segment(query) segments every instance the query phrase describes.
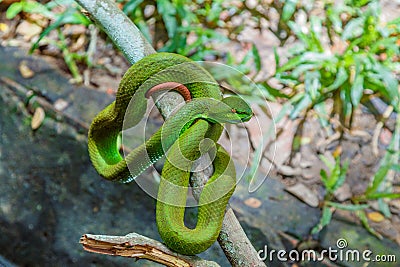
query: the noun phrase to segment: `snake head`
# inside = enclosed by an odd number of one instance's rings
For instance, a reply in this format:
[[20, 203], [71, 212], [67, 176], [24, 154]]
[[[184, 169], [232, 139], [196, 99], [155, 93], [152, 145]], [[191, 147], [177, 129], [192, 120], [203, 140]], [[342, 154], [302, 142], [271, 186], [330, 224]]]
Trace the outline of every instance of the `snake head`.
[[223, 99], [218, 105], [214, 111], [211, 111], [213, 117], [218, 117], [217, 121], [222, 122], [232, 123], [234, 124], [250, 120], [253, 115], [253, 113], [249, 105], [241, 98], [237, 96], [230, 96]]

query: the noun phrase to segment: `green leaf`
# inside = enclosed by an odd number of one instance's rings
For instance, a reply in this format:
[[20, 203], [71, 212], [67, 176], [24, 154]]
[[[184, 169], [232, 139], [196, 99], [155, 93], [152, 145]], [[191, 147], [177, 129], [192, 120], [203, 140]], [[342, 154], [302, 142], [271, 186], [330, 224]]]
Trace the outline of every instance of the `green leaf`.
[[157, 0], [157, 9], [158, 11], [161, 15], [163, 19], [168, 35], [169, 38], [174, 38], [172, 37], [176, 34], [177, 28], [177, 21], [175, 16], [176, 12], [173, 4], [168, 0]]
[[321, 180], [323, 183], [325, 187], [327, 187], [328, 181], [328, 176], [325, 170], [323, 169], [321, 169], [320, 172]]
[[312, 101], [314, 101], [320, 96], [320, 92], [319, 91], [321, 87], [320, 80], [320, 73], [317, 71], [310, 71], [305, 73], [305, 79], [304, 86], [305, 84], [305, 89], [307, 93], [310, 97]]
[[379, 63], [377, 63], [373, 65], [373, 70], [378, 74], [380, 79], [384, 82], [385, 85], [381, 90], [384, 94], [388, 96], [391, 101], [393, 106], [398, 107], [399, 105], [399, 99], [398, 82], [394, 74], [383, 65]]
[[391, 168], [395, 171], [398, 172], [400, 172], [400, 164], [393, 164]]
[[149, 43], [152, 43], [152, 36], [149, 27], [145, 21], [143, 20], [138, 20], [140, 21], [135, 21], [135, 25], [139, 28], [140, 32], [141, 32]]
[[342, 186], [345, 181], [347, 172], [349, 165], [349, 161], [346, 160], [343, 165], [343, 166], [340, 167], [340, 172], [339, 176], [336, 181], [334, 185], [333, 184], [332, 192], [336, 191], [340, 186]]
[[35, 1], [36, 2], [32, 2], [28, 1], [30, 2], [24, 2], [23, 7], [23, 11], [29, 13], [37, 13], [42, 15], [48, 18], [53, 18], [55, 17], [53, 13], [45, 6]]
[[367, 204], [355, 204], [357, 205], [349, 204], [342, 204], [334, 202], [326, 201], [326, 205], [332, 207], [343, 210], [352, 211], [364, 210], [365, 209], [369, 207], [369, 205]]
[[23, 7], [23, 3], [21, 2], [16, 2], [12, 4], [11, 4], [7, 10], [6, 13], [6, 18], [8, 19], [12, 19], [18, 14], [22, 11]]
[[273, 49], [275, 62], [276, 66], [276, 68], [278, 68], [280, 64], [280, 59], [279, 55], [277, 51], [277, 49], [275, 46]]
[[301, 27], [296, 23], [292, 21], [288, 21], [287, 24], [296, 36], [308, 47], [312, 47], [312, 42], [311, 38], [310, 38], [303, 32]]
[[[45, 5], [48, 10], [51, 10], [56, 7], [63, 6], [67, 6], [76, 5], [76, 2], [73, 0], [58, 0], [56, 1], [48, 1]], [[45, 0], [44, 2], [46, 2]]]
[[294, 57], [290, 59], [282, 66], [277, 69], [277, 72], [283, 72], [292, 69], [297, 66], [303, 62], [303, 55], [299, 55], [299, 56]]
[[343, 31], [341, 36], [342, 40], [348, 40], [357, 37], [363, 33], [363, 29], [364, 19], [363, 17], [359, 17], [353, 19], [348, 22]]
[[368, 197], [370, 193], [375, 193], [378, 189], [380, 185], [384, 180], [388, 172], [391, 167], [391, 165], [387, 164], [383, 165], [382, 165], [375, 174], [373, 178], [372, 184], [368, 187], [365, 193], [366, 196]]
[[288, 112], [292, 107], [292, 103], [298, 101], [303, 98], [304, 94], [305, 93], [301, 93], [297, 94], [288, 101], [282, 106], [282, 108], [278, 114], [275, 118], [275, 123], [278, 123]]
[[335, 186], [340, 176], [341, 170], [340, 162], [340, 158], [338, 156], [336, 159], [334, 168], [332, 169], [328, 180], [326, 186], [326, 190], [327, 188], [328, 192], [333, 193], [334, 191]]
[[289, 20], [293, 15], [296, 10], [296, 8], [298, 0], [287, 0], [284, 5], [283, 8], [281, 18], [284, 22], [290, 21]]
[[328, 114], [326, 104], [323, 100], [322, 102], [318, 103], [315, 104], [313, 108], [316, 112], [318, 116], [319, 121], [322, 127], [327, 127], [329, 126], [329, 122], [328, 119], [330, 115]]
[[273, 101], [276, 101], [275, 97], [288, 98], [290, 97], [284, 93], [280, 90], [272, 87], [266, 82], [257, 85], [259, 86], [265, 91], [266, 91], [268, 95], [272, 96], [275, 100], [270, 99]]
[[334, 82], [326, 88], [329, 91], [327, 92], [332, 91], [337, 89], [348, 80], [348, 75], [344, 67], [340, 67], [338, 70], [338, 73], [336, 74], [336, 78]]
[[342, 89], [340, 91], [340, 97], [342, 102], [343, 108], [343, 114], [347, 117], [348, 117], [352, 114], [353, 108], [351, 101], [350, 92], [350, 88], [351, 88], [348, 83], [346, 83], [342, 85]]
[[311, 234], [316, 234], [321, 231], [324, 227], [330, 223], [332, 216], [332, 211], [329, 207], [325, 206], [324, 205], [322, 212], [322, 216], [319, 223], [315, 226], [313, 228], [311, 231]]
[[363, 225], [367, 230], [368, 231], [375, 236], [380, 239], [382, 239], [382, 236], [378, 233], [372, 228], [370, 226], [368, 222], [368, 219], [366, 215], [364, 210], [359, 210], [355, 212], [356, 215], [360, 220]]
[[130, 0], [130, 1], [126, 3], [123, 7], [123, 11], [124, 13], [129, 15], [130, 14], [144, 1], [142, 0]]
[[261, 61], [260, 57], [259, 52], [255, 44], [253, 44], [252, 47], [252, 52], [254, 59], [254, 61], [257, 73], [260, 72], [261, 68]]
[[324, 48], [320, 40], [321, 40], [320, 31], [321, 33], [321, 20], [320, 18], [315, 16], [311, 16], [310, 21], [310, 33], [312, 41], [312, 46], [310, 46], [310, 50], [320, 52], [324, 52]]
[[369, 195], [365, 197], [367, 198], [365, 199], [371, 200], [375, 199], [386, 198], [393, 199], [400, 198], [400, 193], [381, 192], [380, 192], [376, 193], [367, 194]]
[[340, 11], [338, 12], [331, 4], [327, 10], [327, 14], [329, 21], [330, 21], [335, 32], [340, 33], [342, 32], [342, 22], [340, 18]]
[[62, 18], [60, 23], [63, 25], [64, 24], [75, 24], [88, 26], [91, 22], [86, 16], [80, 13], [74, 9], [70, 9], [70, 11], [68, 10], [61, 15], [61, 19]]
[[364, 77], [362, 74], [358, 73], [355, 78], [353, 85], [351, 87], [351, 100], [354, 107], [356, 108], [360, 102], [362, 96], [364, 91]]
[[326, 53], [322, 53], [309, 51], [310, 52], [305, 52], [300, 55], [293, 57], [287, 61], [284, 65], [277, 69], [277, 72], [282, 72], [290, 70], [294, 68], [303, 64], [312, 64], [317, 68], [321, 66], [324, 62], [335, 62], [336, 58], [331, 55]]
[[311, 98], [309, 94], [304, 94], [303, 98], [295, 104], [294, 103], [294, 108], [290, 114], [289, 116], [292, 120], [296, 118], [299, 114], [299, 113], [305, 109], [306, 109], [310, 106], [312, 102]]
[[294, 68], [291, 73], [291, 76], [295, 78], [298, 78], [305, 73], [310, 70], [314, 70], [318, 68], [319, 68], [320, 64], [316, 63], [304, 63], [306, 64], [301, 64]]
[[381, 198], [379, 199], [378, 200], [378, 204], [379, 210], [383, 213], [385, 217], [390, 218], [391, 218], [392, 215], [390, 209], [389, 204], [386, 202]]
[[330, 171], [332, 171], [334, 169], [335, 165], [330, 162], [332, 161], [329, 161], [327, 157], [323, 155], [320, 155], [319, 157], [323, 163], [327, 166]]

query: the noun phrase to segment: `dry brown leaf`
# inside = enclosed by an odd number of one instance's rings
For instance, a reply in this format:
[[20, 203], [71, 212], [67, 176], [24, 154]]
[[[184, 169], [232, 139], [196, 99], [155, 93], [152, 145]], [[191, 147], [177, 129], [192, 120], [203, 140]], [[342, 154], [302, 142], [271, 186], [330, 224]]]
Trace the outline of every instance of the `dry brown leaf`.
[[31, 125], [32, 130], [34, 130], [38, 129], [41, 125], [45, 117], [45, 113], [43, 108], [39, 107], [37, 107], [34, 113], [32, 118]]
[[386, 218], [379, 212], [371, 212], [367, 214], [367, 216], [371, 221], [376, 222], [381, 222]]
[[259, 199], [252, 197], [249, 198], [244, 201], [245, 205], [246, 205], [253, 208], [259, 208], [262, 204], [262, 203]]
[[34, 76], [34, 72], [28, 67], [27, 62], [28, 61], [23, 60], [19, 65], [19, 70], [23, 78], [30, 78]]
[[332, 154], [334, 158], [339, 157], [342, 153], [342, 146], [339, 145], [334, 151]]

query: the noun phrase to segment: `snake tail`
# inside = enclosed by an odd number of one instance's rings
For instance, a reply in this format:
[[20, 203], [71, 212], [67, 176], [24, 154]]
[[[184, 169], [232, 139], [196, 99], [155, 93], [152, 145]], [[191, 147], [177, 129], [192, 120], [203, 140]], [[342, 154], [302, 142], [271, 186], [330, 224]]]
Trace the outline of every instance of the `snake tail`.
[[204, 187], [200, 196], [199, 203], [197, 224], [195, 228], [191, 229], [185, 226], [184, 221], [184, 214], [189, 183], [191, 165], [186, 166], [186, 169], [181, 166], [178, 168], [170, 163], [175, 160], [169, 160], [168, 158], [179, 154], [176, 150], [184, 151], [183, 157], [193, 161], [201, 155], [196, 146], [205, 138], [211, 127], [218, 127], [218, 125], [210, 126], [210, 124], [203, 120], [199, 120], [195, 125], [183, 133], [178, 142], [173, 145], [168, 153], [167, 159], [162, 172], [162, 178], [160, 183], [156, 207], [156, 219], [157, 225], [160, 235], [167, 246], [177, 252], [187, 255], [194, 255], [202, 252], [211, 246], [216, 240], [221, 229], [227, 203], [234, 191], [236, 183], [236, 175], [234, 166], [228, 154], [221, 146], [217, 145], [217, 152], [213, 162], [214, 172]]

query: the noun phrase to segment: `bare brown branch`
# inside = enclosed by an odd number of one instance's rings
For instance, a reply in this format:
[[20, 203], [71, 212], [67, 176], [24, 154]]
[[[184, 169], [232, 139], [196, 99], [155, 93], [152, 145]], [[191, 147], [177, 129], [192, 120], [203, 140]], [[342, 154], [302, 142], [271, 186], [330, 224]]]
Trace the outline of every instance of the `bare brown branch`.
[[125, 236], [111, 236], [86, 234], [81, 237], [80, 242], [86, 251], [90, 252], [115, 256], [129, 257], [139, 259], [145, 259], [169, 266], [174, 267], [206, 267], [219, 266], [217, 263], [209, 261], [203, 260], [196, 256], [189, 256], [181, 255], [168, 249], [166, 246], [159, 242], [149, 238], [140, 235], [136, 233], [130, 233]]

